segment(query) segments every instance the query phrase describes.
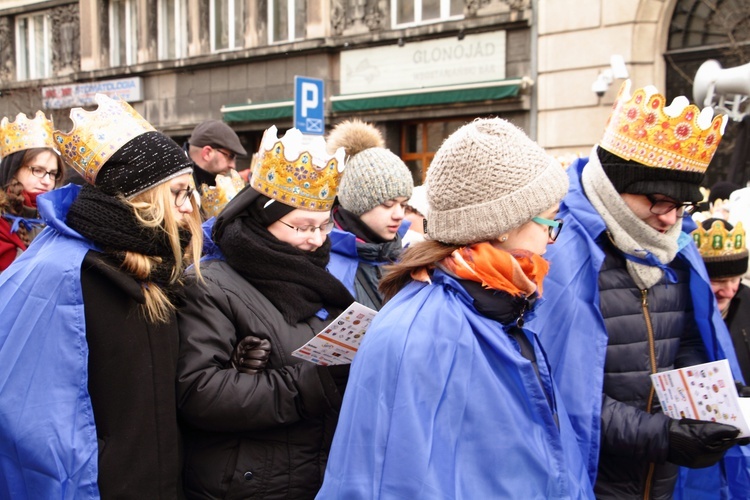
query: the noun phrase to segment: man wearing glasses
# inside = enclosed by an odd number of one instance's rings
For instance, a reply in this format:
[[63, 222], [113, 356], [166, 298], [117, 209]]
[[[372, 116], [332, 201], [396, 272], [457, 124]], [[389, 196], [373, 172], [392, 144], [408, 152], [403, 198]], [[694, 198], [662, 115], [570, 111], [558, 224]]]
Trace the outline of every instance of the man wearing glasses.
[[235, 161], [237, 156], [243, 156], [247, 154], [237, 135], [230, 126], [220, 120], [207, 120], [196, 126], [188, 140], [187, 153], [195, 165], [193, 172], [194, 180], [201, 198], [201, 213], [204, 220], [216, 215], [236, 193], [244, 187], [244, 183], [235, 169]]
[[[680, 475], [680, 466], [699, 469], [716, 465], [737, 442], [738, 429], [714, 422], [669, 418], [662, 411], [648, 375], [653, 373], [728, 358], [737, 379], [741, 378], [729, 335], [713, 298], [705, 268], [689, 234], [696, 226], [688, 216], [694, 204], [702, 199], [699, 187], [723, 132], [726, 117], [712, 117], [711, 109], [702, 112], [681, 96], [670, 105], [652, 86], [630, 93], [630, 81], [625, 82], [619, 93], [602, 139], [587, 159], [579, 159], [569, 167], [570, 189], [558, 212], [567, 227], [545, 256], [550, 262], [550, 271], [544, 283], [543, 300], [531, 325], [540, 335], [582, 447], [597, 498], [672, 498]], [[718, 496], [720, 485], [739, 491], [748, 486], [734, 483], [748, 479], [739, 447], [729, 452], [738, 454], [737, 470], [728, 486], [715, 467], [712, 479], [699, 481], [701, 490], [683, 490], [683, 497], [710, 498]], [[682, 489], [691, 484], [692, 470], [683, 469]]]

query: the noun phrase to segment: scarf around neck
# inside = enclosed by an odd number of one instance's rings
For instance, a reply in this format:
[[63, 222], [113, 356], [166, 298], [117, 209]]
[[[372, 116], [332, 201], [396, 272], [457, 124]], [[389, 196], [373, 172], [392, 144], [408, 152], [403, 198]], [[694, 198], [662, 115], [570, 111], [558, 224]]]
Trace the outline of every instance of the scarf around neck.
[[[118, 198], [106, 194], [89, 184], [85, 184], [77, 197], [71, 205], [66, 220], [67, 225], [102, 248], [118, 265], [122, 265], [127, 251], [147, 256], [160, 258], [160, 262], [152, 261], [152, 269], [147, 281], [157, 283], [168, 293], [175, 291], [168, 288], [172, 283], [171, 276], [176, 264], [167, 233], [161, 227], [151, 228], [145, 226], [137, 219], [133, 208]], [[180, 228], [179, 232], [182, 249], [186, 248], [192, 237], [188, 229]], [[145, 280], [136, 278], [140, 283]]]
[[488, 241], [456, 249], [451, 255], [440, 262], [438, 266], [459, 278], [480, 283], [483, 287], [506, 292], [515, 297], [522, 296], [530, 296], [536, 292], [541, 296], [543, 280], [549, 269], [549, 264], [543, 257], [527, 251], [519, 251], [509, 252], [496, 248]]
[[279, 310], [287, 323], [292, 325], [311, 317], [323, 308], [335, 316], [352, 303], [354, 299], [343, 284], [326, 269], [330, 254], [330, 238], [326, 239], [321, 247], [312, 252], [302, 251], [285, 242], [279, 240], [255, 219], [246, 215], [241, 215], [226, 223], [217, 243], [225, 255], [227, 263], [260, 292]]
[[627, 271], [641, 290], [648, 289], [660, 281], [666, 272], [670, 278], [674, 272], [667, 266], [676, 256], [678, 249], [678, 241], [682, 228], [681, 218], [665, 233], [660, 233], [636, 216], [621, 197], [607, 177], [596, 155], [592, 154], [580, 177], [586, 196], [604, 221], [614, 246], [625, 255]]

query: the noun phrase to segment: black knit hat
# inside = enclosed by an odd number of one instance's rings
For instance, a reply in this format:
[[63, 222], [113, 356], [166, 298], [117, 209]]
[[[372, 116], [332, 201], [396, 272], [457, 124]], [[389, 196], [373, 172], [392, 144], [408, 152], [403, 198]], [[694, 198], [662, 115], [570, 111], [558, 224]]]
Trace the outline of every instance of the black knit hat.
[[704, 198], [699, 189], [705, 172], [687, 171], [665, 168], [650, 167], [631, 160], [626, 160], [598, 146], [597, 155], [605, 172], [617, 191], [622, 193], [646, 195], [661, 194], [680, 202], [698, 202]]
[[704, 221], [692, 234], [706, 267], [710, 279], [717, 279], [744, 275], [748, 269], [748, 251], [746, 247], [745, 234], [740, 223], [735, 227], [727, 221], [717, 218], [712, 218]]
[[115, 152], [101, 168], [96, 178], [94, 185], [105, 193], [114, 196], [119, 194], [129, 198], [180, 175], [192, 172], [192, 163], [183, 150], [169, 137], [159, 132], [153, 131], [144, 133], [133, 138]]
[[725, 181], [720, 181], [712, 185], [710, 189], [708, 200], [709, 203], [712, 204], [718, 199], [723, 200], [728, 200], [732, 192], [734, 192], [742, 187], [731, 182]]

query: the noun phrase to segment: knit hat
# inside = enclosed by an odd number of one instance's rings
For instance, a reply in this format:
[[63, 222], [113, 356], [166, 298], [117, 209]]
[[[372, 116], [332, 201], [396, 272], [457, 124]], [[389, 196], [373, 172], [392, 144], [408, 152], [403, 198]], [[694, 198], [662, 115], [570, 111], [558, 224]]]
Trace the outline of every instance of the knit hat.
[[127, 103], [119, 99], [114, 99], [102, 94], [96, 94], [97, 109], [91, 112], [74, 107], [69, 114], [75, 126], [68, 134], [55, 129], [54, 136], [65, 162], [78, 172], [86, 181], [110, 196], [120, 195], [130, 198], [180, 175], [192, 172], [192, 163], [183, 150], [170, 138], [159, 132]]
[[358, 216], [391, 199], [399, 197], [411, 197], [413, 186], [413, 179], [411, 173], [402, 160], [384, 146], [384, 141], [379, 131], [371, 125], [355, 119], [338, 124], [328, 136], [328, 146], [329, 152], [343, 146], [347, 156], [346, 169], [338, 189], [338, 199], [342, 207]]
[[679, 202], [697, 202], [703, 199], [699, 189], [707, 168], [719, 144], [727, 121], [726, 116], [713, 116], [713, 108], [707, 107], [702, 110], [691, 104], [685, 96], [677, 96], [668, 107], [665, 99], [652, 85], [638, 89], [630, 94], [630, 80], [626, 80], [619, 91], [596, 154], [606, 174], [618, 192], [644, 195], [663, 194]]
[[429, 212], [429, 206], [427, 198], [427, 190], [426, 185], [415, 186], [412, 192], [412, 196], [406, 203], [406, 205], [412, 208], [424, 217], [427, 217]]
[[557, 160], [550, 156], [521, 130], [502, 118], [476, 119], [460, 128], [447, 138], [435, 154], [427, 174], [427, 195], [430, 209], [427, 221], [427, 233], [430, 239], [450, 244], [465, 245], [495, 239], [505, 232], [519, 226], [559, 203], [567, 192], [569, 183], [567, 174]]
[[708, 200], [709, 204], [713, 204], [717, 200], [722, 200], [726, 201], [729, 200], [731, 193], [741, 188], [742, 187], [731, 182], [725, 181], [720, 181], [712, 185], [709, 192]]
[[710, 279], [717, 279], [744, 275], [748, 269], [748, 250], [746, 246], [746, 234], [740, 221], [734, 226], [722, 219], [713, 218], [703, 221], [699, 227], [691, 233], [705, 264]]

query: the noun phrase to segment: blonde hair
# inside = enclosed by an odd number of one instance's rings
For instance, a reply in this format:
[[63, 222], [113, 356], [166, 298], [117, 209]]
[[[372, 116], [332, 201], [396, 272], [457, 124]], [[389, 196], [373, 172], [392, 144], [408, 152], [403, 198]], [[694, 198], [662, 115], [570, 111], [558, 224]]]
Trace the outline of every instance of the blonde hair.
[[[192, 195], [188, 201], [193, 206], [193, 212], [185, 215], [184, 224], [191, 234], [190, 243], [183, 252], [179, 236], [179, 224], [175, 218], [171, 206], [175, 203], [169, 182], [165, 182], [138, 195], [132, 199], [123, 201], [134, 209], [137, 220], [146, 227], [165, 231], [174, 257], [175, 266], [172, 270], [169, 284], [180, 282], [183, 272], [190, 264], [194, 264], [196, 279], [202, 280], [199, 265], [203, 239], [198, 204]], [[122, 267], [143, 282], [142, 287], [146, 301], [141, 307], [146, 318], [153, 323], [167, 323], [175, 307], [159, 285], [151, 281], [147, 281], [154, 265], [161, 263], [161, 258], [149, 256], [133, 252], [126, 252]]]

